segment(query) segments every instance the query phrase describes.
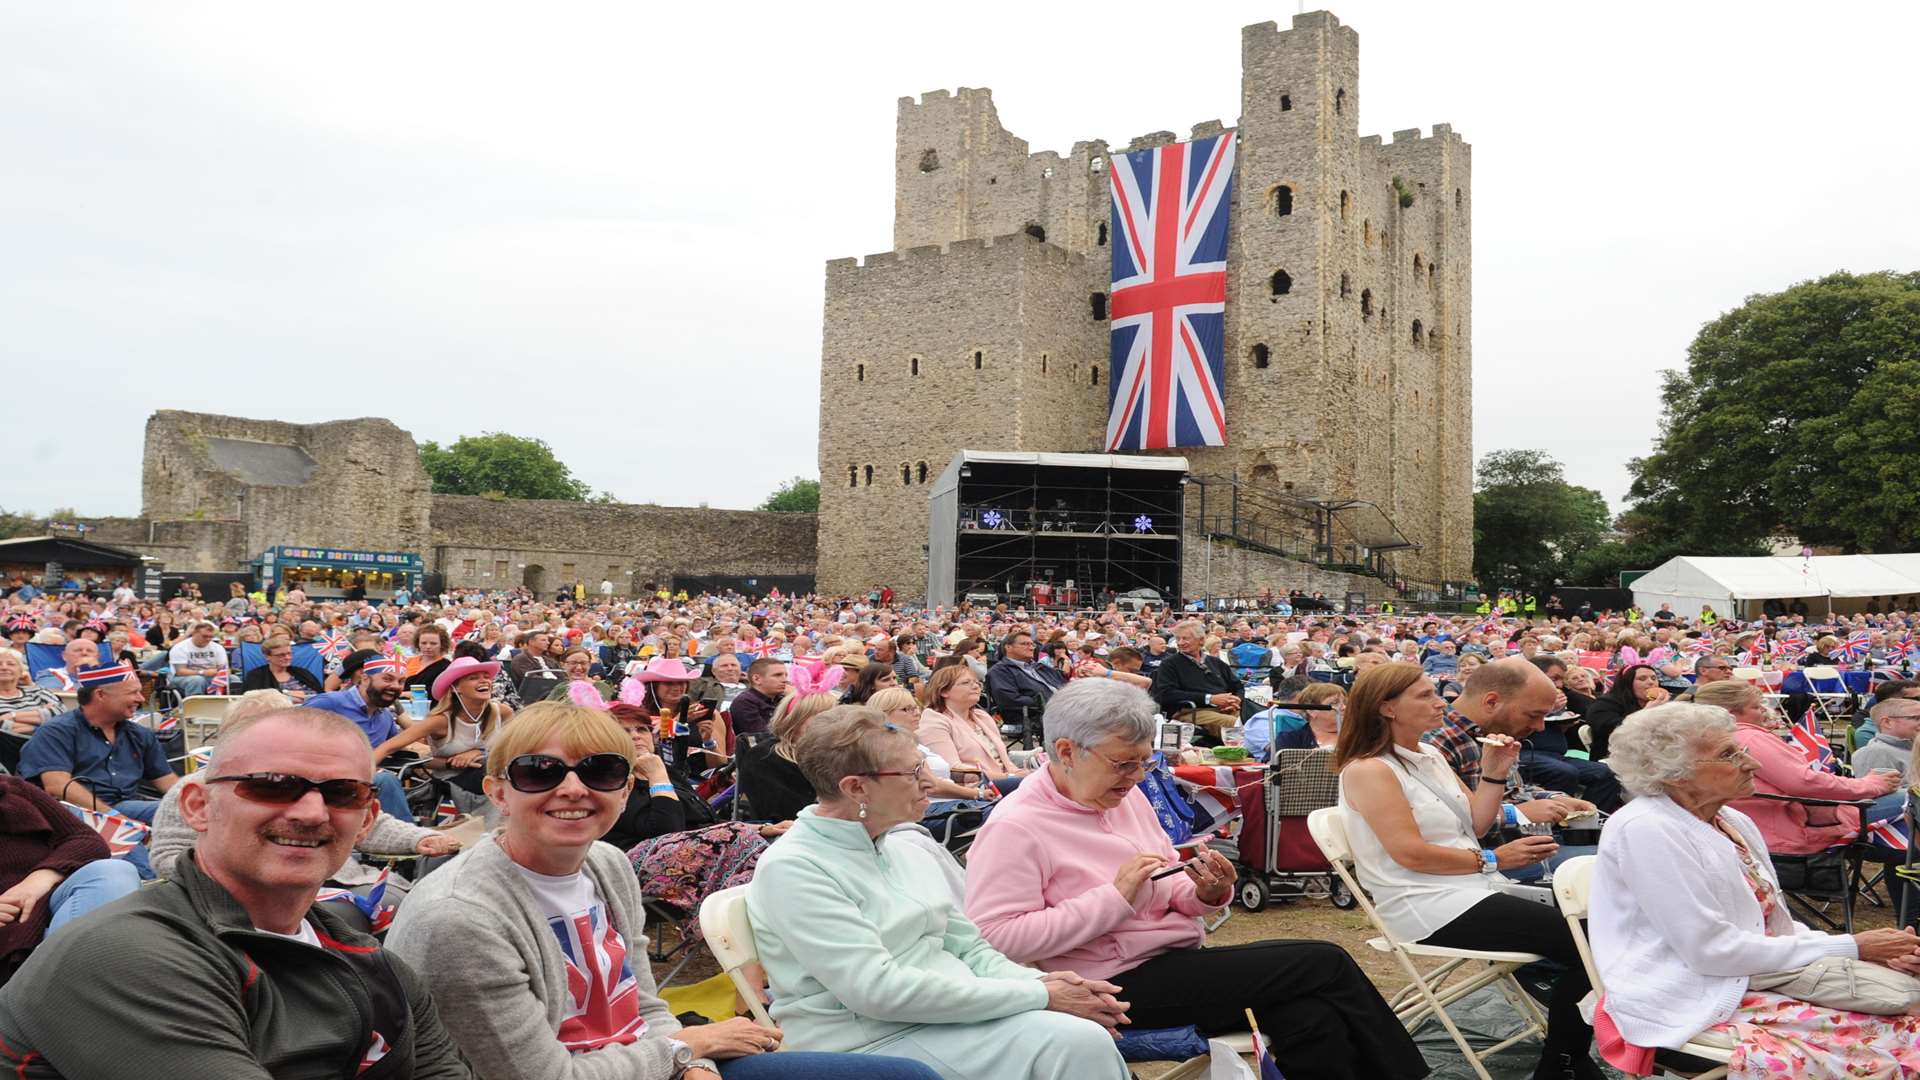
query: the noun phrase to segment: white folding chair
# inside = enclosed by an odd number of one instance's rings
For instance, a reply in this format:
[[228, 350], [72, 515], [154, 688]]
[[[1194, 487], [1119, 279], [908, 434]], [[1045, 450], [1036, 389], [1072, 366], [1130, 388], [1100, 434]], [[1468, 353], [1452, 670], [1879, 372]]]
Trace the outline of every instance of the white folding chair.
[[[1545, 959], [1533, 953], [1452, 948], [1399, 941], [1389, 932], [1351, 870], [1352, 857], [1343, 808], [1336, 806], [1314, 811], [1307, 816], [1310, 833], [1371, 923], [1383, 936], [1368, 940], [1369, 947], [1394, 957], [1411, 983], [1388, 1002], [1409, 1032], [1429, 1017], [1438, 1018], [1480, 1080], [1491, 1080], [1483, 1059], [1524, 1040], [1545, 1034], [1546, 1020], [1541, 1010], [1512, 974], [1519, 968]], [[1519, 1032], [1479, 1053], [1475, 1051], [1447, 1012], [1446, 1007], [1489, 985], [1496, 985], [1526, 1023]], [[1439, 960], [1437, 965], [1423, 972], [1417, 963], [1421, 959]]]
[[[1565, 861], [1555, 868], [1552, 884], [1560, 911], [1567, 921], [1580, 958], [1595, 993], [1604, 993], [1601, 979], [1582, 925], [1590, 910], [1592, 878], [1597, 859], [1593, 856], [1581, 856]], [[1727, 1076], [1732, 1047], [1730, 1042], [1701, 1042], [1698, 1036], [1680, 1048], [1680, 1052], [1705, 1060], [1720, 1063], [1721, 1067], [1696, 1075], [1693, 1080], [1715, 1080]]]
[[699, 913], [700, 924], [708, 948], [723, 971], [729, 976], [741, 998], [747, 1003], [756, 1022], [765, 1027], [776, 1027], [759, 998], [760, 987], [753, 986], [742, 971], [757, 962], [757, 953], [747, 907], [746, 892], [748, 886], [743, 885], [724, 889], [711, 894], [703, 901]]
[[217, 734], [235, 698], [222, 695], [196, 695], [182, 699], [176, 714], [186, 727], [189, 745], [203, 745]]

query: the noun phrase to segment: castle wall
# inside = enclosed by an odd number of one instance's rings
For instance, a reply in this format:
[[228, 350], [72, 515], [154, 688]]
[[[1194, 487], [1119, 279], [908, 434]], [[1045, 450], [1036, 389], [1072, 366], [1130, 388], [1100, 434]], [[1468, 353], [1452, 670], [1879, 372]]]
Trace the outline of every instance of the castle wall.
[[1319, 593], [1338, 604], [1349, 591], [1362, 591], [1374, 602], [1393, 598], [1393, 590], [1379, 578], [1328, 571], [1308, 563], [1274, 556], [1224, 541], [1202, 541], [1190, 536], [1183, 553], [1183, 588], [1191, 596], [1254, 597], [1267, 588], [1278, 594], [1297, 589], [1309, 595]]

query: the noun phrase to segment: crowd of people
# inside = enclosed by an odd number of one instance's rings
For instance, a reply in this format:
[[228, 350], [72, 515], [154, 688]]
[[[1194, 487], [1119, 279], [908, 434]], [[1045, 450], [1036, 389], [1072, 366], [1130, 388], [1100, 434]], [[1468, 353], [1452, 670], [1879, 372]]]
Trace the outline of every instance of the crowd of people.
[[[1920, 682], [1882, 676], [1871, 684], [1849, 776], [1788, 740], [1772, 696], [1737, 669], [1834, 662], [1899, 677], [1912, 669], [1917, 618], [1902, 613], [1742, 622], [1708, 613], [1348, 615], [1290, 605], [1231, 611], [918, 609], [884, 597], [457, 594], [376, 605], [283, 593], [145, 602], [123, 588], [76, 595], [10, 588], [0, 671], [0, 977], [0, 1054], [19, 1076], [233, 1075], [414, 1077], [1125, 1077], [1116, 1033], [1191, 1026], [1204, 1036], [1243, 1030], [1249, 1010], [1287, 1077], [1424, 1076], [1429, 1066], [1368, 979], [1339, 946], [1298, 939], [1206, 948], [1205, 920], [1233, 898], [1236, 868], [1203, 844], [1176, 849], [1143, 789], [1170, 721], [1268, 760], [1279, 749], [1324, 750], [1337, 770], [1356, 874], [1397, 940], [1536, 953], [1556, 963], [1537, 1077], [1598, 1077], [1593, 1047], [1623, 1068], [1713, 1031], [1735, 1048], [1735, 1076], [1895, 1076], [1920, 1065], [1914, 1021], [1811, 1004], [1771, 975], [1831, 959], [1920, 974], [1920, 942], [1903, 930], [1821, 934], [1793, 921], [1767, 853], [1824, 852], [1901, 818], [1920, 711]], [[741, 1016], [685, 1025], [660, 999], [641, 938], [650, 912], [694, 936], [704, 899], [736, 884], [745, 888], [774, 1028]], [[1591, 933], [1600, 994], [1557, 912], [1506, 890], [1581, 854], [1598, 855]], [[211, 746], [189, 753], [178, 703], [208, 694], [233, 697]], [[1598, 846], [1566, 844], [1547, 828], [1610, 813]], [[437, 823], [470, 816], [488, 826], [465, 850]], [[115, 997], [152, 1004], [127, 1017], [97, 994], [110, 962]], [[1822, 812], [1755, 792], [1864, 803]]]

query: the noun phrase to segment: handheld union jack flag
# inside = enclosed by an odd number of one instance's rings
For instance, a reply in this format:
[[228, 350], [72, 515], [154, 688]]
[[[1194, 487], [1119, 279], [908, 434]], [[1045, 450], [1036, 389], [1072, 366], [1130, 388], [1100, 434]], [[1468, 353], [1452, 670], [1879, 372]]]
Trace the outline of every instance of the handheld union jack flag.
[[323, 889], [316, 894], [314, 902], [335, 901], [349, 901], [368, 918], [373, 933], [381, 933], [389, 927], [395, 915], [395, 907], [381, 904], [392, 868], [384, 868], [369, 893], [364, 897], [345, 889]]
[[71, 803], [62, 803], [86, 825], [101, 835], [106, 842], [112, 855], [117, 857], [126, 854], [142, 844], [150, 831], [150, 827], [141, 822], [117, 813], [87, 809]]
[[451, 798], [443, 798], [438, 803], [435, 810], [433, 819], [435, 827], [450, 824], [459, 818], [460, 812], [458, 807]]
[[1838, 650], [1837, 658], [1849, 661], [1857, 661], [1867, 657], [1871, 647], [1871, 634], [1866, 631], [1857, 631], [1850, 634]]
[[1814, 708], [1810, 706], [1807, 712], [1790, 728], [1789, 737], [1806, 759], [1810, 768], [1833, 772], [1837, 771], [1835, 759], [1829, 742], [1819, 731]]
[[1110, 310], [1110, 415], [1106, 440], [1108, 451], [1225, 445], [1224, 384], [1224, 307], [1230, 194], [1235, 156], [1234, 131], [1113, 157], [1111, 171], [1113, 244]]
[[344, 657], [350, 650], [349, 638], [345, 633], [337, 631], [329, 631], [323, 633], [316, 644], [322, 657], [328, 660]]

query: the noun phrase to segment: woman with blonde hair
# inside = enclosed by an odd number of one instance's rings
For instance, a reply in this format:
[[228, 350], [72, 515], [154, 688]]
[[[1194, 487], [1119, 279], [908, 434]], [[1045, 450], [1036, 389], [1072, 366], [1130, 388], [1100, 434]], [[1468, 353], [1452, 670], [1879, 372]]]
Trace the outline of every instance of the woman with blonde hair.
[[925, 1075], [907, 1063], [841, 1056], [773, 1055], [783, 1036], [742, 1017], [684, 1029], [658, 993], [644, 955], [644, 912], [637, 879], [621, 851], [599, 841], [617, 817], [633, 784], [634, 743], [607, 711], [567, 703], [541, 702], [530, 706], [490, 739], [485, 790], [506, 824], [422, 882], [390, 931], [387, 946], [425, 976], [442, 1011], [442, 1022], [476, 1077], [485, 1080], [530, 1077], [581, 1080], [620, 1077], [635, 1080], [753, 1080], [834, 1075], [904, 1077]]
[[790, 693], [782, 698], [769, 722], [772, 739], [742, 740], [736, 752], [739, 791], [754, 819], [784, 821], [792, 818], [813, 799], [812, 789], [796, 763], [794, 747], [811, 719], [840, 703], [830, 690], [808, 694]]
[[1303, 710], [1309, 723], [1280, 733], [1274, 740], [1271, 749], [1275, 752], [1286, 749], [1332, 749], [1336, 741], [1345, 707], [1346, 691], [1335, 683], [1314, 683], [1301, 690], [1294, 700], [1297, 705], [1320, 706], [1325, 708]]

